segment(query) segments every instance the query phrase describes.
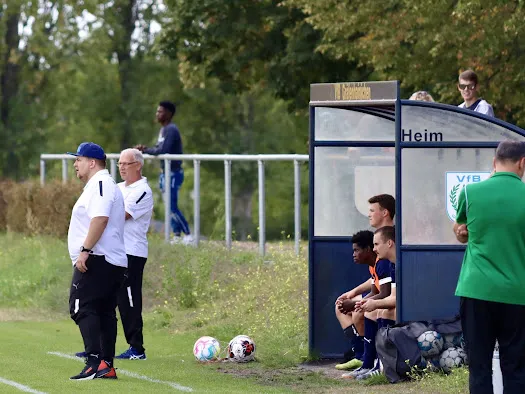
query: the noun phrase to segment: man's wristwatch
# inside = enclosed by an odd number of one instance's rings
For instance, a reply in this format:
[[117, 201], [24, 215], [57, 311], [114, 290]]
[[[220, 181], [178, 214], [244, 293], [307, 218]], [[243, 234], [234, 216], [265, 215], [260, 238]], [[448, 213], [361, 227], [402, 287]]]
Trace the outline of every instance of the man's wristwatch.
[[83, 252], [92, 253], [92, 250], [90, 249], [88, 249], [83, 246], [80, 247], [80, 252]]

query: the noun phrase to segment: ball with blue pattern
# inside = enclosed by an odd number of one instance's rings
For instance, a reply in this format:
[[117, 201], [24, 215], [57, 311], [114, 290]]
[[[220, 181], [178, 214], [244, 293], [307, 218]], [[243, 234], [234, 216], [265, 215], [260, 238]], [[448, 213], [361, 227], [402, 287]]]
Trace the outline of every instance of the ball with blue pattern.
[[421, 354], [426, 358], [430, 358], [438, 355], [442, 351], [444, 343], [443, 337], [438, 332], [429, 330], [421, 334], [417, 339], [419, 349], [421, 350]]
[[208, 336], [203, 336], [198, 339], [195, 343], [193, 349], [193, 353], [196, 359], [200, 362], [207, 362], [216, 360], [218, 358], [220, 351], [220, 345], [218, 340], [212, 337]]

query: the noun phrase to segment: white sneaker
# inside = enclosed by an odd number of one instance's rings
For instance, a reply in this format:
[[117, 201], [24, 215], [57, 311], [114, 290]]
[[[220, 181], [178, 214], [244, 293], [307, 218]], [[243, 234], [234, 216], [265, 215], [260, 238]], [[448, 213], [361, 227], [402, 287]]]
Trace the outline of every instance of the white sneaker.
[[195, 240], [192, 234], [187, 234], [189, 235], [185, 235], [182, 239], [182, 244], [187, 245], [194, 245]]
[[380, 369], [376, 367], [373, 368], [364, 373], [360, 374], [354, 378], [357, 380], [365, 380], [373, 376], [380, 375], [381, 373]]
[[341, 377], [347, 379], [355, 379], [362, 374], [364, 374], [370, 371], [372, 369], [363, 368], [361, 367], [351, 372], [345, 373], [342, 374]]
[[173, 236], [170, 242], [170, 244], [174, 245], [175, 244], [182, 244], [183, 242], [183, 238], [180, 236]]

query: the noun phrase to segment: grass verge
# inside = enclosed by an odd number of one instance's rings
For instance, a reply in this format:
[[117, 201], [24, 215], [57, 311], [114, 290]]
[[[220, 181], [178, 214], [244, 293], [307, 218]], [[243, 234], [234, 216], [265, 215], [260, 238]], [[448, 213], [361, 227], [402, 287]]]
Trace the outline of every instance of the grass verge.
[[[369, 382], [369, 386], [328, 377], [296, 367], [308, 358], [307, 325], [307, 287], [308, 270], [306, 256], [294, 256], [292, 243], [282, 242], [268, 245], [268, 253], [263, 260], [257, 253], [257, 248], [236, 243], [230, 252], [218, 243], [204, 243], [198, 248], [165, 244], [159, 236], [152, 236], [150, 240], [150, 255], [146, 266], [144, 282], [145, 326], [145, 343], [157, 354], [172, 354], [172, 361], [177, 363], [176, 357], [182, 357], [193, 365], [191, 350], [194, 341], [201, 335], [211, 335], [220, 340], [223, 350], [233, 336], [243, 333], [255, 339], [257, 346], [257, 362], [244, 365], [219, 363], [199, 367], [226, 375], [245, 377], [258, 387], [280, 387], [299, 392], [315, 391], [319, 392], [374, 393], [379, 386], [384, 393], [426, 392], [460, 393], [468, 391], [468, 374], [464, 370], [447, 377], [434, 374], [423, 377], [416, 382], [390, 385], [383, 380]], [[9, 233], [0, 235], [0, 321], [39, 321], [51, 327], [69, 323], [71, 330], [77, 329], [72, 322], [62, 323], [68, 319], [68, 292], [71, 275], [71, 266], [65, 241], [43, 236], [29, 237]], [[76, 348], [67, 351], [81, 350], [80, 336], [76, 332]], [[171, 344], [184, 348], [173, 350]]]

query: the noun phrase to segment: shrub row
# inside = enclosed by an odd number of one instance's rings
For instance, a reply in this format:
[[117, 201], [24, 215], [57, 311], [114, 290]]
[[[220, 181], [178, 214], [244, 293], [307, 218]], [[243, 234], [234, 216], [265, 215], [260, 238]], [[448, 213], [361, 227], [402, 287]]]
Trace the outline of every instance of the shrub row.
[[82, 184], [74, 181], [64, 184], [59, 181], [52, 181], [43, 186], [35, 181], [19, 183], [11, 181], [2, 181], [0, 185], [0, 231], [12, 231], [30, 235], [43, 234], [61, 237], [66, 236], [73, 207], [82, 190]]

